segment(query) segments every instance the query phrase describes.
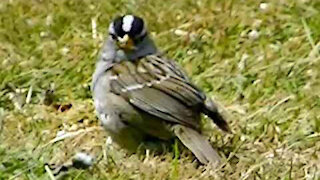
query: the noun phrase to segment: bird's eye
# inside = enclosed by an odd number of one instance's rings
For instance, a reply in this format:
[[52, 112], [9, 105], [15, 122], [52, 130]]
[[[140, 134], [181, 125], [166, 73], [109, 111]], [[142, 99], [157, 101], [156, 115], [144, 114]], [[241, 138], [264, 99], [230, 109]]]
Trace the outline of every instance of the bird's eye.
[[118, 37], [114, 34], [110, 34], [111, 38], [114, 40], [118, 39], [116, 38]]

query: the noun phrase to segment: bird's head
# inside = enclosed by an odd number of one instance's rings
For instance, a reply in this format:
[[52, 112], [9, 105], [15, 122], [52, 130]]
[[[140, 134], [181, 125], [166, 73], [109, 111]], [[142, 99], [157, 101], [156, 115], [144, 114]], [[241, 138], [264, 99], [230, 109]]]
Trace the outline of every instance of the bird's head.
[[126, 15], [116, 18], [110, 23], [109, 28], [109, 34], [111, 37], [113, 41], [115, 41], [116, 46], [126, 52], [137, 50], [137, 46], [142, 42], [147, 35], [147, 32], [145, 24], [142, 18], [132, 15]]

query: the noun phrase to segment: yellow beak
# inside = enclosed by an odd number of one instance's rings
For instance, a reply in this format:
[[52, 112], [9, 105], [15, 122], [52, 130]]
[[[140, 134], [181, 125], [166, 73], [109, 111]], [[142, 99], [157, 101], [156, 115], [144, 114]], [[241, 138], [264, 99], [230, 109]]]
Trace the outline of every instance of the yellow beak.
[[133, 40], [126, 34], [127, 35], [125, 35], [121, 38], [122, 37], [118, 37], [118, 39], [117, 43], [118, 47], [119, 47], [125, 51], [129, 51], [134, 49], [135, 48]]

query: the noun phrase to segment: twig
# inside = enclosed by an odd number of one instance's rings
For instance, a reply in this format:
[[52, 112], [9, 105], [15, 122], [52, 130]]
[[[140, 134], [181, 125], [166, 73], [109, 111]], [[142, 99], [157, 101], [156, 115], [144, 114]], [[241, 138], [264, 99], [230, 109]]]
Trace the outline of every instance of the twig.
[[245, 120], [245, 121], [249, 120], [253, 118], [257, 115], [263, 113], [264, 113], [268, 110], [265, 108], [261, 108], [259, 109], [246, 117]]
[[94, 126], [96, 127], [92, 127], [85, 129], [81, 129], [77, 131], [73, 132], [70, 132], [65, 134], [61, 136], [56, 137], [43, 146], [44, 147], [49, 146], [47, 145], [53, 144], [57, 142], [65, 139], [68, 138], [74, 137], [78, 135], [83, 133], [87, 133], [95, 130], [101, 130], [101, 127], [100, 127]]
[[53, 174], [48, 165], [45, 165], [45, 169], [49, 176], [51, 180], [56, 180]]
[[295, 97], [291, 96], [289, 96], [281, 100], [269, 110], [269, 113], [273, 112], [277, 107], [286, 102], [289, 100], [293, 99]]
[[31, 85], [28, 91], [27, 97], [26, 100], [26, 104], [29, 104], [31, 100], [33, 88], [33, 86]]

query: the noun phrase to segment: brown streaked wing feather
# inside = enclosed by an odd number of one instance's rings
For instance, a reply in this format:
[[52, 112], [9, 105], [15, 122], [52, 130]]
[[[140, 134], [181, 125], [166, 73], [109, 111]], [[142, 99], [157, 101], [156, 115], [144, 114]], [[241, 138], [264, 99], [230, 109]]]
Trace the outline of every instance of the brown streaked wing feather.
[[170, 75], [174, 81], [175, 78], [177, 80], [176, 83], [182, 84], [186, 84], [184, 86], [195, 93], [199, 98], [203, 99], [203, 102], [206, 99], [205, 94], [198, 88], [191, 83], [188, 77], [184, 71], [181, 67], [177, 65], [175, 61], [167, 59], [161, 56], [152, 55], [148, 55], [144, 60], [141, 61], [147, 61], [148, 63], [153, 65], [157, 67], [157, 69], [161, 69], [166, 75]]
[[161, 56], [154, 55], [150, 55], [145, 58], [151, 63], [157, 65], [163, 69], [166, 72], [179, 77], [185, 80], [185, 81], [189, 81], [189, 79], [184, 71], [173, 61], [165, 58]]
[[192, 111], [188, 108], [173, 98], [159, 90], [152, 88], [147, 87], [142, 89], [136, 90], [131, 92], [130, 97], [130, 102], [140, 109], [141, 109], [153, 115], [161, 118], [168, 121], [192, 127], [197, 129], [199, 125], [198, 124], [198, 114]]
[[112, 90], [116, 93], [122, 96], [133, 105], [142, 110], [148, 113], [173, 123], [177, 123], [198, 129], [199, 125], [199, 109], [203, 104], [203, 97], [202, 92], [197, 89], [192, 85], [189, 82], [179, 71], [175, 71], [175, 67], [165, 62], [161, 62], [161, 58], [155, 58], [154, 60], [151, 58], [145, 58], [138, 61], [135, 67], [133, 62], [125, 61], [118, 64], [111, 69], [115, 77], [111, 81]]

